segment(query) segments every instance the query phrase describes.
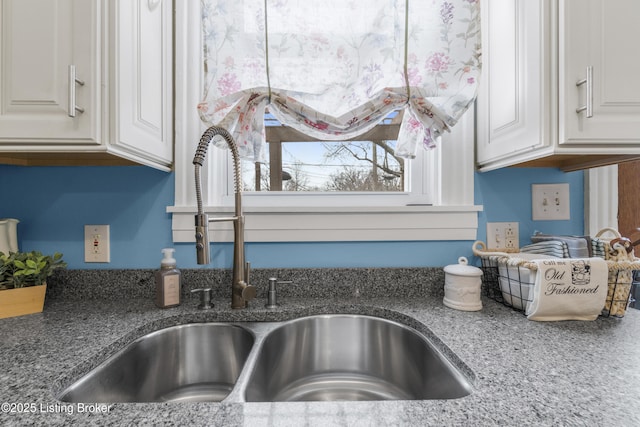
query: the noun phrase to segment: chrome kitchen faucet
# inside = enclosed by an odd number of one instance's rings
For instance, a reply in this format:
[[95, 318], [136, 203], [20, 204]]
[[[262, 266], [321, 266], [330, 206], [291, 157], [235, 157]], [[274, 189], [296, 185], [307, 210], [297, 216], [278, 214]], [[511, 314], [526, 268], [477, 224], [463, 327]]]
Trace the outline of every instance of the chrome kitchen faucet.
[[[208, 230], [208, 222], [233, 221], [234, 231], [234, 251], [233, 262], [231, 307], [235, 309], [246, 308], [249, 301], [256, 297], [256, 288], [249, 283], [250, 264], [245, 261], [244, 244], [244, 217], [242, 213], [242, 200], [240, 162], [237, 146], [231, 135], [223, 127], [211, 126], [203, 134], [198, 145], [193, 161], [195, 168], [195, 179], [197, 203], [197, 212], [195, 216], [196, 236], [197, 264], [210, 264], [210, 254]], [[204, 212], [202, 204], [202, 197], [200, 169], [203, 165], [209, 143], [217, 136], [221, 136], [227, 144], [232, 154], [234, 173], [235, 213], [232, 217], [209, 218]]]

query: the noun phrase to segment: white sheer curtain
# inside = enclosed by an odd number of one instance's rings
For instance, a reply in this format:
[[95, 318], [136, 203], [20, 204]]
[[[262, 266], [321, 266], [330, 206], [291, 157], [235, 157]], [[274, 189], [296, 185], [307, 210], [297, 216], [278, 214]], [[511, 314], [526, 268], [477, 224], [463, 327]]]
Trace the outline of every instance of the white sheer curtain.
[[347, 139], [365, 133], [395, 109], [405, 109], [395, 154], [411, 159], [420, 144], [430, 149], [439, 135], [453, 126], [474, 100], [481, 66], [480, 47], [480, 0], [319, 0], [201, 0], [203, 33], [205, 84], [203, 99], [198, 108], [203, 122], [224, 127], [235, 137], [242, 157], [261, 162], [265, 150], [263, 117], [267, 107], [282, 123], [320, 139], [331, 140]]

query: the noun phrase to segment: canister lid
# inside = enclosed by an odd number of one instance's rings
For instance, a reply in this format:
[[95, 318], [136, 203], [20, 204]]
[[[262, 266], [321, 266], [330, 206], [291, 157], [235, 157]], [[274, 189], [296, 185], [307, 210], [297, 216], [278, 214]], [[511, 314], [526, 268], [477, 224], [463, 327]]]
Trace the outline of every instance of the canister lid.
[[450, 265], [444, 267], [444, 272], [450, 274], [460, 276], [473, 276], [473, 277], [482, 275], [482, 270], [479, 268], [473, 266], [469, 266], [467, 258], [462, 256], [458, 260], [458, 264], [454, 264]]

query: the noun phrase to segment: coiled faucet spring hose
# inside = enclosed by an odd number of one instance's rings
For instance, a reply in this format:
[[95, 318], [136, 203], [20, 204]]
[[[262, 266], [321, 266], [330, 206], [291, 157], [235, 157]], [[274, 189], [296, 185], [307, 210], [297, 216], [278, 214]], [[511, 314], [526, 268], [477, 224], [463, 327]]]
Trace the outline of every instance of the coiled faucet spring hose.
[[226, 129], [214, 125], [208, 128], [203, 134], [197, 147], [193, 162], [195, 166], [195, 178], [196, 194], [198, 214], [203, 214], [200, 169], [203, 166], [209, 144], [217, 136], [221, 136], [225, 141], [231, 151], [232, 155], [234, 170], [234, 190], [236, 194], [241, 194], [241, 189], [240, 162], [238, 148], [231, 134]]

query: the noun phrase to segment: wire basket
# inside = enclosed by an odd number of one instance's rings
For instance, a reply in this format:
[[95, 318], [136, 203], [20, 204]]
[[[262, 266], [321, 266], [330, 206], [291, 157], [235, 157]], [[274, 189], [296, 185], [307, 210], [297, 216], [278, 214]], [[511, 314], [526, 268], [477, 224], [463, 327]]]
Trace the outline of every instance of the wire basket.
[[[510, 253], [486, 249], [486, 245], [479, 241], [473, 244], [473, 253], [481, 259], [482, 281], [482, 291], [483, 295], [515, 310], [525, 313], [533, 298], [533, 287], [536, 279], [537, 265], [521, 257], [526, 256], [532, 259], [541, 257], [533, 254]], [[632, 261], [623, 261], [607, 260], [608, 274], [608, 292], [601, 315], [607, 317], [624, 317], [635, 284], [633, 271], [640, 270], [640, 260], [636, 259]]]
[[499, 276], [498, 261], [496, 257], [490, 256], [481, 256], [481, 269], [483, 273], [482, 278], [482, 285], [481, 289], [482, 295], [499, 302], [504, 302], [499, 283]]
[[525, 312], [533, 297], [532, 288], [535, 281], [535, 270], [530, 269], [528, 261], [519, 256], [531, 256], [532, 260], [536, 255], [518, 253], [512, 250], [507, 251], [488, 249], [482, 241], [474, 242], [473, 253], [481, 258], [481, 268], [483, 272], [482, 293], [487, 297], [519, 311]]
[[[634, 257], [632, 247], [629, 248], [625, 246], [621, 235], [616, 229], [610, 228], [604, 228], [597, 233], [595, 237], [605, 241], [605, 251], [608, 267], [608, 292], [603, 311], [603, 315], [619, 317], [623, 317], [627, 308], [632, 303], [632, 295], [635, 295], [635, 290], [634, 271], [640, 270], [640, 259]], [[604, 237], [607, 233], [613, 235], [613, 238], [607, 239]]]
[[633, 278], [633, 270], [640, 270], [640, 262], [627, 262], [628, 266], [623, 262], [607, 261], [609, 269], [608, 280], [608, 291], [603, 310], [602, 315], [606, 316], [623, 317], [631, 301], [632, 289], [635, 285]]

